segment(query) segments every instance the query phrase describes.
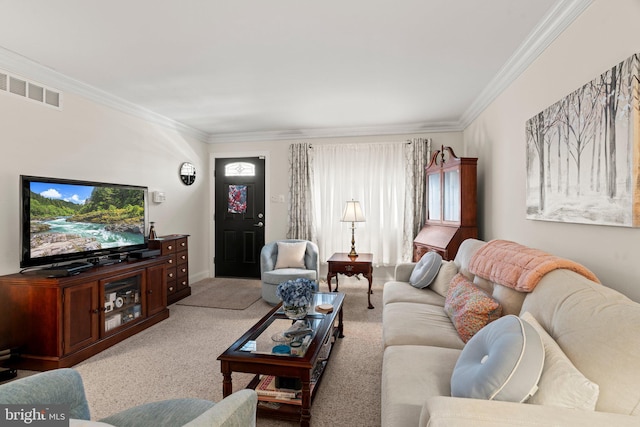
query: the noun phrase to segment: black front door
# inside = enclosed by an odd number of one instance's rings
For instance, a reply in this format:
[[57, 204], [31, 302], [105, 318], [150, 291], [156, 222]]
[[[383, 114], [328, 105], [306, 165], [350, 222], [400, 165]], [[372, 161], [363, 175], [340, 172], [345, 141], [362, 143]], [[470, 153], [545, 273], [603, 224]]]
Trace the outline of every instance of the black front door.
[[260, 277], [260, 252], [265, 242], [264, 226], [265, 196], [265, 163], [264, 158], [254, 157], [250, 158], [234, 158], [216, 159], [215, 164], [215, 277]]

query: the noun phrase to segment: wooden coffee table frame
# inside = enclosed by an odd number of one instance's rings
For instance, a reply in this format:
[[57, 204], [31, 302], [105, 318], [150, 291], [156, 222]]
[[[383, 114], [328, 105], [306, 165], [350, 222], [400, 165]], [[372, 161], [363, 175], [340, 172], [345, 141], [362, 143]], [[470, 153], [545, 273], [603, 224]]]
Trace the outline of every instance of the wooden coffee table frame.
[[[253, 353], [240, 350], [246, 342], [260, 335], [271, 323], [274, 319], [286, 317], [281, 313], [277, 313], [281, 304], [275, 307], [260, 320], [222, 354], [217, 358], [221, 363], [221, 371], [223, 375], [223, 396], [226, 397], [233, 392], [232, 377], [232, 372], [256, 373], [254, 379], [248, 384], [247, 388], [255, 388], [259, 380], [259, 375], [270, 375], [296, 378], [300, 378], [302, 385], [302, 394], [301, 405], [294, 405], [281, 403], [277, 409], [270, 408], [258, 405], [258, 415], [287, 420], [299, 420], [301, 426], [306, 427], [310, 425], [311, 414], [310, 410], [312, 401], [319, 386], [324, 370], [320, 373], [312, 392], [311, 387], [311, 373], [317, 362], [324, 343], [329, 339], [334, 340], [343, 337], [343, 311], [344, 293], [330, 293], [336, 297], [333, 302], [334, 309], [331, 313], [324, 315], [304, 356], [300, 357]], [[337, 326], [334, 324], [338, 320]]]

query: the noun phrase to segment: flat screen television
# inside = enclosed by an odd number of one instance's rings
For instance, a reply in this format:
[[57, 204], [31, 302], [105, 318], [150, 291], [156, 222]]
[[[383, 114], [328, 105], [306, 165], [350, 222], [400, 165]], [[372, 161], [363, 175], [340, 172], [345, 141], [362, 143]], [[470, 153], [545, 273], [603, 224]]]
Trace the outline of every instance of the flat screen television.
[[147, 222], [147, 207], [148, 191], [147, 187], [20, 175], [21, 193], [21, 268], [61, 263], [127, 252], [147, 248], [145, 233]]

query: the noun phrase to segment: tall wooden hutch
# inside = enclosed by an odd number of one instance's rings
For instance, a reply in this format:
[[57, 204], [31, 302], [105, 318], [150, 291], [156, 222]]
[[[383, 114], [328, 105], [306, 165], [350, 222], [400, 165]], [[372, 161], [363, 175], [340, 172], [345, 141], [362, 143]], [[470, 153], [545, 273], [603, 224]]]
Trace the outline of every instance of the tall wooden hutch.
[[427, 251], [437, 251], [446, 261], [454, 258], [462, 241], [468, 238], [477, 238], [477, 158], [457, 157], [451, 147], [441, 147], [438, 151], [434, 152], [426, 169], [426, 186], [427, 218], [426, 223], [414, 240], [413, 251], [413, 260], [418, 261]]

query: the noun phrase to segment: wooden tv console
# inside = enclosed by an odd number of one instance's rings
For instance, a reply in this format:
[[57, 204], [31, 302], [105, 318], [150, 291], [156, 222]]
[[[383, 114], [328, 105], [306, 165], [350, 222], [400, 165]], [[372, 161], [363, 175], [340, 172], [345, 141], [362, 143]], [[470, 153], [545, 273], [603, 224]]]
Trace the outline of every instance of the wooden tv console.
[[9, 362], [11, 367], [38, 371], [72, 366], [149, 327], [169, 317], [167, 305], [167, 255], [152, 258], [95, 267], [72, 276], [53, 278], [46, 277], [42, 271], [36, 271], [0, 276], [0, 349], [13, 349], [19, 356]]

